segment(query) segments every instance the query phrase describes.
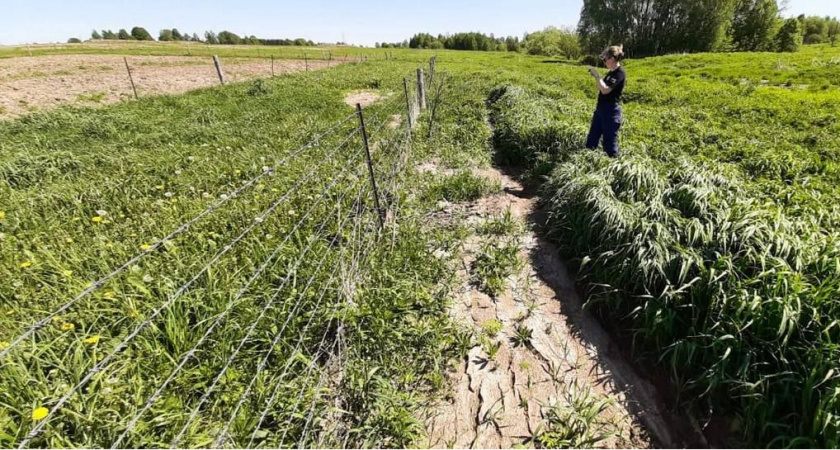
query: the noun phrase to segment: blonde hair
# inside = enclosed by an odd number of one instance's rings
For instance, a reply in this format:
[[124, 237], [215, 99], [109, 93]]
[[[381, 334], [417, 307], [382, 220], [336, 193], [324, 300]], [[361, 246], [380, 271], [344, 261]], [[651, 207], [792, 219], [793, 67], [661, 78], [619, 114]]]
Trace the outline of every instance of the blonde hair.
[[611, 46], [604, 50], [601, 56], [612, 57], [617, 61], [621, 61], [625, 56], [623, 47], [623, 43], [618, 45]]

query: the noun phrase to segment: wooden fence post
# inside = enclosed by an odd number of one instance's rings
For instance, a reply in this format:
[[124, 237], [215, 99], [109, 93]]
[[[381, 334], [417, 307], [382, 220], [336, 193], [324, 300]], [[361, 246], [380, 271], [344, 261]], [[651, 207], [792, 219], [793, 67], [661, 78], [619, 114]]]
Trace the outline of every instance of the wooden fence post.
[[127, 62], [127, 58], [125, 57], [124, 56], [124, 61], [128, 74], [134, 94], [135, 100], [139, 99], [138, 98], [138, 95], [136, 89], [136, 88], [130, 68]]
[[426, 109], [426, 98], [425, 85], [423, 73], [423, 69], [418, 67], [417, 72], [418, 98], [420, 109]]
[[225, 84], [225, 80], [220, 61], [217, 55], [213, 55], [213, 60], [219, 79], [221, 84], [223, 85]]
[[273, 77], [275, 76], [274, 65], [274, 57], [275, 56], [271, 55], [271, 76]]

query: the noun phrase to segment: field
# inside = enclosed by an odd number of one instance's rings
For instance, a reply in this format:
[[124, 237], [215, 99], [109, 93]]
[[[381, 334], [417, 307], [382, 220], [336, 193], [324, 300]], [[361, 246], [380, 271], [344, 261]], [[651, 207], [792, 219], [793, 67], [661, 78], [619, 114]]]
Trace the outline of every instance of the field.
[[[543, 333], [529, 305], [518, 305], [524, 316], [488, 320], [471, 311], [477, 327], [455, 315], [462, 249], [467, 248], [471, 287], [502, 305], [537, 268], [517, 239], [529, 225], [553, 242], [552, 251], [572, 266], [587, 307], [639, 363], [666, 375], [671, 385], [660, 387], [673, 412], [702, 427], [709, 444], [784, 447], [837, 447], [840, 394], [837, 290], [840, 283], [838, 184], [840, 90], [835, 76], [840, 49], [807, 46], [797, 54], [678, 55], [629, 61], [621, 158], [616, 161], [582, 148], [594, 102], [592, 82], [584, 67], [565, 61], [501, 53], [438, 52], [436, 79], [429, 79], [430, 106], [409, 133], [402, 79], [428, 63], [429, 52], [366, 50], [370, 60], [172, 95], [151, 96], [97, 108], [71, 105], [0, 122], [0, 353], [0, 442], [5, 446], [238, 446], [416, 446], [437, 431], [424, 425], [422, 415], [432, 402], [457, 390], [456, 378], [478, 358], [515, 361], [531, 380], [530, 362], [504, 353], [543, 355], [551, 345], [598, 349], [598, 359], [609, 359], [588, 332]], [[567, 406], [548, 407], [548, 399], [519, 399], [527, 414], [538, 400], [539, 420], [517, 444], [549, 447], [663, 444], [652, 424], [614, 418], [634, 412], [581, 372], [567, 386]], [[373, 92], [379, 100], [364, 108], [386, 225], [380, 231], [353, 109], [343, 102], [349, 92]], [[490, 208], [491, 218], [470, 213], [501, 194], [499, 181], [487, 181], [492, 165], [502, 169], [505, 189], [519, 183], [539, 195], [523, 216]], [[184, 56], [182, 46], [143, 48], [60, 47], [31, 49], [36, 59], [60, 53]], [[0, 50], [0, 57], [28, 57], [26, 47]], [[92, 284], [120, 266], [125, 268], [102, 284]], [[571, 315], [563, 306], [545, 316]], [[632, 437], [639, 427], [651, 438]]]

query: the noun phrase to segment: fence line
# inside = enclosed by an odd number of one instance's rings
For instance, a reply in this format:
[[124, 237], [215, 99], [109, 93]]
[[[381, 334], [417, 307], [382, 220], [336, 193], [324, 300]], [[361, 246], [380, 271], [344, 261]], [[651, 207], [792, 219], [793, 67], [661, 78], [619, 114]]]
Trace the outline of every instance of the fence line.
[[[202, 396], [198, 404], [192, 411], [186, 423], [176, 437], [170, 444], [171, 448], [177, 447], [181, 441], [189, 426], [197, 415], [201, 407], [207, 400], [215, 388], [221, 378], [232, 363], [233, 360], [239, 353], [244, 344], [253, 332], [266, 310], [264, 309], [260, 315], [252, 324], [237, 348], [229, 358], [225, 365]], [[297, 304], [294, 310], [288, 316], [278, 337], [282, 334], [292, 317], [292, 315], [297, 309]], [[380, 130], [387, 122], [388, 115], [386, 110], [381, 120]], [[281, 290], [277, 289], [268, 304], [274, 303]], [[335, 184], [339, 179], [335, 179], [332, 184]]]
[[[421, 108], [412, 107], [418, 99], [411, 97], [406, 87], [404, 98], [399, 95], [379, 106], [382, 111], [373, 117], [371, 133], [363, 122], [352, 131], [317, 164], [276, 201], [258, 215], [243, 231], [230, 241], [147, 317], [102, 358], [52, 406], [47, 416], [36, 423], [19, 444], [19, 448], [24, 448], [39, 435], [70, 399], [96, 375], [106, 368], [122, 350], [163, 312], [168, 309], [184, 294], [216, 263], [320, 171], [331, 164], [338, 153], [358, 133], [372, 138], [379, 135], [393, 120], [394, 113], [405, 107], [406, 137], [387, 141], [383, 146], [375, 147], [378, 160], [387, 161], [390, 156], [396, 157], [386, 178], [392, 194], [397, 191], [397, 174], [402, 170], [406, 154], [400, 150], [403, 143], [410, 143], [412, 118]], [[295, 303], [287, 307], [285, 322], [256, 368], [252, 378], [215, 441], [217, 445], [222, 443], [245, 402], [250, 395], [255, 382], [266, 366], [275, 346], [279, 343], [293, 318], [299, 317], [304, 299], [331, 255], [339, 261], [325, 283], [294, 348], [287, 361], [249, 442], [250, 447], [294, 361], [292, 357], [299, 352], [330, 287], [335, 279], [347, 250], [345, 243], [336, 251], [331, 251], [348, 221], [356, 215], [350, 247], [357, 242], [363, 221], [358, 215], [364, 213], [364, 208], [341, 219], [344, 199], [360, 185], [354, 207], [361, 207], [363, 195], [367, 189], [364, 181], [358, 181], [343, 192], [318, 230], [309, 236], [306, 247], [299, 253], [280, 286], [274, 292], [191, 412], [183, 426], [170, 444], [174, 447], [180, 443], [223, 377], [294, 274], [336, 213], [340, 221], [338, 231], [332, 239]], [[254, 271], [192, 348], [184, 353], [178, 364], [132, 418], [111, 447], [116, 449], [130, 435], [142, 417], [157, 401], [165, 390], [213, 333], [241, 303], [242, 298], [270, 266], [280, 263], [277, 257], [290, 239], [340, 181], [360, 167], [356, 162], [362, 152], [359, 148], [342, 163], [343, 168], [322, 191], [317, 200], [286, 235], [284, 239]], [[13, 348], [45, 326], [53, 319], [130, 267], [142, 258], [188, 230], [193, 224], [217, 210], [229, 200], [235, 198], [258, 181], [335, 132], [355, 116], [362, 117], [360, 108], [277, 162], [272, 168], [264, 167], [262, 172], [227, 194], [222, 195], [208, 207], [145, 250], [101, 278], [48, 316], [31, 326], [0, 353], [0, 360]], [[320, 343], [307, 370], [307, 378], [317, 363], [323, 350], [328, 347], [330, 355], [326, 363], [334, 360], [336, 348], [341, 361], [344, 323], [349, 308], [345, 307], [333, 342], [324, 348], [325, 341], [337, 317], [331, 318], [327, 323]], [[357, 282], [361, 274], [360, 270], [370, 256], [361, 245], [367, 240], [361, 237], [357, 250], [351, 250], [350, 275]], [[299, 444], [305, 442], [327, 370], [323, 370], [308, 415]], [[380, 200], [374, 187], [377, 177], [368, 154], [371, 189], [375, 205]], [[387, 149], [395, 143], [398, 147], [396, 156], [386, 154]], [[373, 235], [373, 246], [380, 242], [384, 233], [378, 232]], [[296, 410], [303, 396], [305, 385], [293, 409]], [[283, 434], [282, 443], [289, 429], [288, 425]], [[341, 294], [347, 302], [352, 298]], [[390, 206], [396, 205], [392, 198]]]

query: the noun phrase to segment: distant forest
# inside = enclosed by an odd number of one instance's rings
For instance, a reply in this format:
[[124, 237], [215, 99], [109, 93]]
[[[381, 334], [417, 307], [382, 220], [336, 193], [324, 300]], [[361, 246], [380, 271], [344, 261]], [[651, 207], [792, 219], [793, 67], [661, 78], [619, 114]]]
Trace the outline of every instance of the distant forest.
[[[201, 37], [196, 33], [181, 32], [176, 28], [159, 30], [157, 41], [165, 42], [170, 41], [185, 41], [224, 45], [258, 45], [281, 46], [316, 46], [313, 41], [301, 38], [293, 39], [265, 39], [250, 35], [239, 36], [238, 34], [225, 30], [217, 33], [213, 31], [205, 31]], [[130, 32], [122, 28], [116, 32], [109, 30], [93, 30], [91, 34], [91, 40], [122, 40], [155, 41], [154, 37], [143, 27], [133, 27]], [[73, 43], [82, 42], [78, 38], [72, 38], [67, 41]]]
[[377, 47], [390, 47], [482, 51], [511, 51], [575, 59], [583, 55], [595, 55], [611, 44], [623, 44], [629, 56], [639, 57], [681, 52], [709, 52], [760, 51], [794, 52], [803, 44], [836, 44], [840, 38], [840, 21], [831, 17], [801, 15], [793, 18], [784, 18], [778, 0], [620, 0], [621, 7], [617, 9], [615, 0], [584, 0], [579, 22], [576, 28], [565, 29], [552, 27], [520, 37], [498, 37], [475, 32], [433, 36], [428, 33], [419, 33], [407, 40], [397, 43], [379, 43]]

